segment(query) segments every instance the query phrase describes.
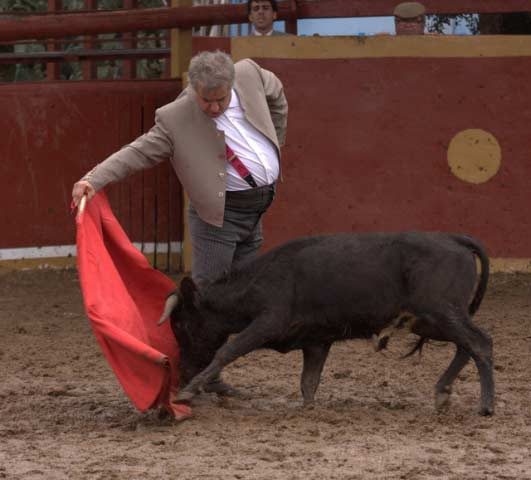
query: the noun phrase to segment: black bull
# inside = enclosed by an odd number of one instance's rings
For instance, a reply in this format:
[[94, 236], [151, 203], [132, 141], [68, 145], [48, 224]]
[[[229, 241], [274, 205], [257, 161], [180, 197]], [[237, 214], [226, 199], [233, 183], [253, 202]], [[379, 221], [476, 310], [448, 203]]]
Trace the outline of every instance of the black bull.
[[[428, 339], [455, 343], [456, 355], [435, 386], [436, 407], [440, 408], [448, 402], [452, 384], [471, 356], [479, 371], [481, 394], [479, 414], [488, 415], [494, 412], [494, 384], [492, 362], [492, 340], [471, 322], [471, 317], [478, 309], [486, 290], [489, 273], [488, 259], [481, 244], [471, 237], [457, 234], [406, 232], [405, 233], [343, 234], [301, 238], [287, 243], [235, 269], [229, 274], [199, 292], [190, 278], [183, 278], [179, 289], [169, 295], [161, 323], [171, 314], [171, 325], [181, 350], [180, 364], [182, 385], [179, 400], [188, 401], [208, 382], [217, 377], [224, 367], [239, 357], [261, 348], [270, 348], [283, 353], [296, 349], [304, 351], [301, 387], [304, 403], [313, 401], [330, 347], [334, 341], [356, 338], [377, 338], [376, 347], [383, 348], [394, 329], [405, 326], [420, 337], [417, 348]], [[481, 271], [477, 279], [476, 257], [480, 260]]]

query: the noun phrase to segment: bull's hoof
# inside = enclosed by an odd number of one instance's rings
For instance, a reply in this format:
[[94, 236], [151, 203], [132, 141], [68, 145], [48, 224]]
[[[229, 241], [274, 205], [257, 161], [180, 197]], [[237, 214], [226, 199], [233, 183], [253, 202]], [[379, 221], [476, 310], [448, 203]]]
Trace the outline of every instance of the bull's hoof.
[[482, 406], [479, 411], [479, 415], [484, 416], [490, 416], [494, 415], [494, 409], [491, 405], [490, 407]]
[[195, 394], [194, 392], [185, 389], [180, 391], [177, 395], [176, 400], [178, 402], [189, 402], [194, 398]]
[[435, 396], [435, 407], [437, 411], [439, 411], [443, 410], [448, 407], [448, 406], [450, 402], [450, 392], [437, 392]]

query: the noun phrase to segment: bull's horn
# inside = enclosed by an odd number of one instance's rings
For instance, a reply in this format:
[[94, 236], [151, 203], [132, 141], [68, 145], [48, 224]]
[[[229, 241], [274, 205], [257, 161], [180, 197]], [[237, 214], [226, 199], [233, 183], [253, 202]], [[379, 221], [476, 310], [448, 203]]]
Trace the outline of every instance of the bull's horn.
[[167, 297], [163, 313], [159, 320], [157, 324], [160, 325], [165, 322], [170, 315], [174, 308], [178, 305], [179, 301], [177, 294], [173, 293], [175, 294], [172, 294]]

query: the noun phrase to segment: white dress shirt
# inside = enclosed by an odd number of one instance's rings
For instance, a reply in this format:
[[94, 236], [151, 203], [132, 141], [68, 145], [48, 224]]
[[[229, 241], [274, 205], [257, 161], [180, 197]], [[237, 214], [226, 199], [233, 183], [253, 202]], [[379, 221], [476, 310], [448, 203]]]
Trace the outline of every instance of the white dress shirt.
[[[246, 119], [235, 90], [232, 90], [231, 100], [229, 106], [225, 112], [214, 120], [218, 129], [224, 132], [226, 144], [229, 146], [250, 172], [258, 186], [269, 185], [276, 181], [279, 175], [279, 160], [275, 146]], [[228, 191], [245, 190], [251, 187], [227, 161], [227, 174], [226, 187]]]

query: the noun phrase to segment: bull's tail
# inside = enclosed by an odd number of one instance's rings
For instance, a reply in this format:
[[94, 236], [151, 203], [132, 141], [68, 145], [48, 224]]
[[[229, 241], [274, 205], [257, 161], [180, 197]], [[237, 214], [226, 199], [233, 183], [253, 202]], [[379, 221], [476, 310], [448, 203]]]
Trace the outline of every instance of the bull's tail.
[[472, 315], [478, 310], [484, 297], [487, 287], [490, 270], [488, 257], [485, 249], [479, 240], [469, 236], [460, 234], [456, 234], [451, 237], [458, 243], [467, 248], [479, 259], [481, 270], [479, 279], [474, 296], [469, 306], [469, 314]]

